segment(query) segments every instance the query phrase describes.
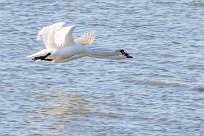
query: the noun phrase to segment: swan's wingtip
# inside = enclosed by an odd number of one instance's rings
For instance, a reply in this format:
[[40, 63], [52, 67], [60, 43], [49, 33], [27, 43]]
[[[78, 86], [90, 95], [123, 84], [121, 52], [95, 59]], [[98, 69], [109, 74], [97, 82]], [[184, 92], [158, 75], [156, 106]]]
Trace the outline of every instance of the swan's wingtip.
[[73, 28], [76, 28], [76, 25], [72, 25], [69, 27]]

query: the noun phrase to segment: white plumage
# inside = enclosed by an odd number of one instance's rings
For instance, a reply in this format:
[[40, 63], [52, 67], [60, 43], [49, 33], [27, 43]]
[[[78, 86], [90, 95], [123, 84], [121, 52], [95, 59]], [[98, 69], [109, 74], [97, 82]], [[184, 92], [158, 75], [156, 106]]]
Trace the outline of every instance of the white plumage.
[[60, 23], [56, 23], [52, 25], [44, 27], [38, 32], [38, 39], [42, 39], [46, 48], [50, 49], [54, 49], [57, 48], [55, 41], [55, 35], [58, 30], [62, 29], [62, 28], [65, 23], [63, 22], [58, 22]]
[[95, 31], [87, 33], [86, 33], [79, 37], [74, 40], [76, 44], [87, 45], [91, 45], [93, 42], [95, 38]]

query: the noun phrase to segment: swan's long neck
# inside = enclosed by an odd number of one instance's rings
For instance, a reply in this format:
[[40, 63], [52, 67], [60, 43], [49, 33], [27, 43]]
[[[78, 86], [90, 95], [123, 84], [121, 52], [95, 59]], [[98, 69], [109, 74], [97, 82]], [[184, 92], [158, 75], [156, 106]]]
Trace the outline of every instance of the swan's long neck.
[[111, 56], [116, 56], [121, 55], [117, 52], [109, 51], [104, 51], [96, 50], [88, 48], [88, 50], [87, 48], [85, 52], [87, 56], [99, 58], [107, 58]]

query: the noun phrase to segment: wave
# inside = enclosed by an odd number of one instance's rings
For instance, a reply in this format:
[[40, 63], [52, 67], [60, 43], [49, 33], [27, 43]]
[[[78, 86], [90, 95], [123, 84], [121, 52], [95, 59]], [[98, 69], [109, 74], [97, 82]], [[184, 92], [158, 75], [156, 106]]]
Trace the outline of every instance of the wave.
[[193, 89], [194, 91], [203, 92], [204, 92], [204, 87], [197, 87]]
[[186, 85], [174, 82], [170, 82], [160, 81], [153, 81], [149, 82], [149, 84], [160, 88], [167, 87], [185, 87]]

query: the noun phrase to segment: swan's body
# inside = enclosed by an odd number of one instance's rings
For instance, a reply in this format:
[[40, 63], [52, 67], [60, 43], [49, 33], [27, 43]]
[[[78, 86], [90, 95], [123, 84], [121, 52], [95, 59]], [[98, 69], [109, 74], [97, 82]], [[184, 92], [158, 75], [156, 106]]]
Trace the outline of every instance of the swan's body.
[[103, 51], [95, 50], [89, 47], [83, 45], [89, 45], [93, 42], [95, 37], [95, 33], [91, 33], [85, 34], [78, 38], [74, 40], [72, 34], [75, 28], [75, 26], [63, 27], [64, 23], [60, 22], [61, 23], [56, 23], [52, 25], [42, 28], [39, 32], [37, 37], [41, 38], [45, 45], [46, 49], [44, 49], [36, 53], [29, 56], [33, 58], [33, 60], [38, 60], [49, 61], [55, 63], [62, 63], [76, 59], [87, 56], [90, 57], [100, 58], [104, 58], [116, 60], [120, 59], [133, 58], [123, 50], [117, 50], [113, 52], [111, 51]]

